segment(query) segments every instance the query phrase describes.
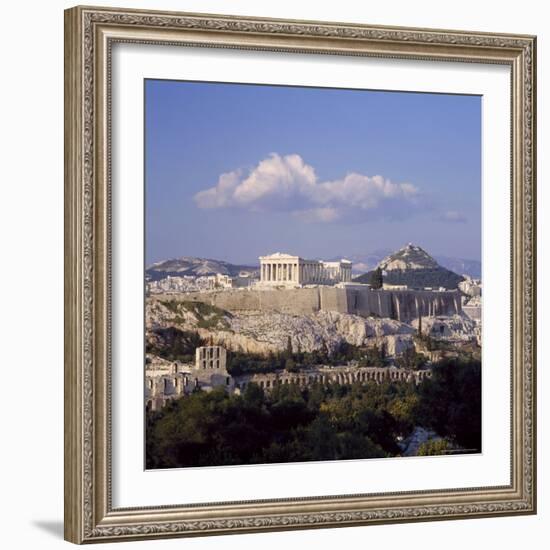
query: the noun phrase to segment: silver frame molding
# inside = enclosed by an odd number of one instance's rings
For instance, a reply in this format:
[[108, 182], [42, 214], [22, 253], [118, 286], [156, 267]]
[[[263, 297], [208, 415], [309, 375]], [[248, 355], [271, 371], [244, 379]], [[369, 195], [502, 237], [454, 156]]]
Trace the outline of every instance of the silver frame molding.
[[[536, 38], [532, 36], [373, 26], [364, 25], [84, 7], [74, 7], [65, 12], [65, 486], [65, 538], [71, 542], [82, 543], [328, 527], [497, 516], [536, 513], [536, 356], [536, 300], [535, 89]], [[111, 498], [110, 363], [110, 127], [111, 45], [117, 42], [129, 42], [272, 51], [505, 64], [511, 68], [512, 163], [511, 168], [512, 204], [512, 368], [511, 387], [512, 449], [510, 486], [288, 499], [122, 509], [113, 509]]]

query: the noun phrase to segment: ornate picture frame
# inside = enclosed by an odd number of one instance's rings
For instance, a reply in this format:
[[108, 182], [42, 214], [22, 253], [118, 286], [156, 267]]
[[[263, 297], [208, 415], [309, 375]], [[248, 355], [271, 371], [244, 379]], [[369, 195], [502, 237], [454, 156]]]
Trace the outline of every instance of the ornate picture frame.
[[[532, 36], [373, 26], [104, 8], [76, 7], [65, 11], [65, 494], [65, 539], [75, 543], [84, 543], [298, 529], [497, 516], [536, 513], [536, 279], [536, 170], [536, 38]], [[112, 507], [111, 428], [111, 224], [111, 51], [117, 42], [246, 50], [495, 64], [511, 68], [511, 159], [510, 179], [512, 191], [511, 318], [512, 357], [511, 396], [511, 483], [503, 486], [390, 493], [363, 494], [128, 508]]]

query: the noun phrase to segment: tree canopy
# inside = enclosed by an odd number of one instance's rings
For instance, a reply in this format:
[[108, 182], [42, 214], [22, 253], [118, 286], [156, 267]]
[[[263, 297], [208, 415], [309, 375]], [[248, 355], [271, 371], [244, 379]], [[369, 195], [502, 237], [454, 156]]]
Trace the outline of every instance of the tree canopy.
[[418, 386], [411, 382], [360, 383], [325, 386], [318, 384], [303, 388], [293, 384], [276, 386], [269, 394], [253, 383], [248, 384], [242, 395], [230, 395], [221, 388], [208, 392], [200, 391], [170, 403], [161, 412], [147, 412], [147, 436], [146, 459], [148, 468], [267, 463], [399, 456], [402, 451], [397, 442], [409, 435], [417, 425], [432, 429], [447, 442], [423, 447], [422, 453], [437, 454], [452, 446], [455, 452], [479, 452], [481, 448], [481, 372], [479, 362], [445, 361], [434, 367], [432, 379], [426, 379]]

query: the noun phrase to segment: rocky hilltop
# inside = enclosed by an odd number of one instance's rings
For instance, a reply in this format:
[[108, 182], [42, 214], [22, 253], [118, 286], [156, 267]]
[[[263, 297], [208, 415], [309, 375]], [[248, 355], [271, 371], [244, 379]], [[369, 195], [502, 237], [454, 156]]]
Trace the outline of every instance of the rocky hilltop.
[[[481, 262], [477, 260], [467, 259], [447, 256], [435, 255], [431, 257], [441, 266], [457, 274], [477, 279], [481, 278]], [[360, 275], [373, 270], [387, 257], [391, 255], [392, 251], [388, 249], [381, 249], [370, 252], [346, 256], [353, 264], [353, 274]]]
[[415, 331], [411, 326], [395, 320], [379, 318], [365, 318], [355, 315], [321, 311], [307, 315], [293, 315], [284, 313], [246, 312], [228, 312], [206, 304], [193, 302], [157, 301], [147, 301], [146, 314], [146, 325], [148, 337], [152, 337], [161, 329], [173, 327], [186, 332], [196, 332], [202, 337], [235, 351], [265, 354], [284, 351], [288, 345], [289, 337], [294, 351], [309, 352], [325, 348], [330, 352], [337, 350], [344, 343], [352, 344], [356, 346], [371, 346], [384, 344], [389, 355], [400, 353], [413, 345], [412, 338]]
[[180, 257], [182, 258], [171, 259], [155, 263], [147, 267], [145, 272], [146, 276], [149, 280], [160, 280], [170, 276], [192, 276], [196, 277], [220, 274], [232, 276], [238, 276], [242, 271], [254, 275], [258, 275], [259, 271], [257, 266], [251, 266], [232, 264], [228, 262], [212, 259], [193, 257]]
[[[457, 288], [459, 283], [465, 278], [441, 266], [435, 259], [419, 246], [409, 243], [404, 247], [382, 259], [377, 266], [383, 271], [385, 283], [396, 285], [405, 285], [411, 288], [437, 288], [442, 287], [450, 290]], [[366, 283], [370, 282], [372, 271], [353, 279], [358, 282]]]
[[435, 270], [441, 268], [435, 259], [419, 246], [409, 243], [404, 247], [382, 259], [377, 267], [387, 272], [394, 271], [425, 270]]

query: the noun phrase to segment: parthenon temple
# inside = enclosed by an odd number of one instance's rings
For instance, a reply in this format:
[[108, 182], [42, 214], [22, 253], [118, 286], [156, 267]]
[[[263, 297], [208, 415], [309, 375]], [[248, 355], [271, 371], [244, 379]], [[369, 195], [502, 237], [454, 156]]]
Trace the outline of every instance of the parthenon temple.
[[260, 282], [265, 285], [297, 287], [309, 284], [332, 284], [351, 281], [352, 271], [352, 263], [345, 259], [329, 262], [317, 260], [307, 260], [300, 257], [281, 253], [277, 253], [260, 257]]

